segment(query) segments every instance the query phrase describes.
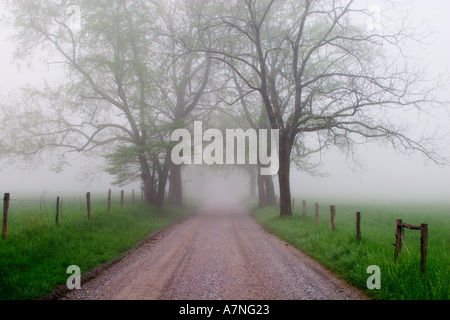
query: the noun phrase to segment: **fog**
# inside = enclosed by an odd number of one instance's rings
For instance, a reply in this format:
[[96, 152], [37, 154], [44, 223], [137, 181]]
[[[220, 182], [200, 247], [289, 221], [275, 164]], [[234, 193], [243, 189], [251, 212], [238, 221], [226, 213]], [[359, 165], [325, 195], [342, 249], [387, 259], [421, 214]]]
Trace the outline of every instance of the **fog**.
[[[441, 168], [432, 163], [426, 165], [422, 156], [418, 154], [408, 158], [395, 153], [389, 146], [372, 143], [359, 147], [358, 154], [362, 162], [362, 168], [351, 168], [347, 165], [345, 155], [334, 151], [323, 154], [320, 171], [328, 177], [315, 177], [292, 169], [291, 179], [292, 197], [340, 197], [358, 199], [364, 198], [385, 199], [412, 199], [421, 201], [438, 200], [450, 201], [450, 167]], [[38, 194], [44, 190], [54, 193], [59, 192], [80, 192], [110, 189], [112, 178], [106, 174], [99, 174], [84, 181], [81, 180], [83, 166], [96, 166], [95, 159], [74, 159], [72, 165], [59, 174], [49, 171], [44, 162], [41, 168], [29, 167], [24, 163], [18, 163], [17, 166], [0, 168], [0, 192], [29, 192]], [[450, 10], [450, 2], [446, 0], [434, 0], [428, 1], [414, 0], [412, 16], [436, 29], [434, 44], [424, 51], [417, 52], [423, 63], [427, 64], [431, 75], [450, 70], [450, 20], [447, 15]], [[195, 168], [189, 167], [184, 173], [185, 193], [209, 201], [227, 202], [244, 198], [248, 192], [249, 181], [244, 170], [209, 173], [203, 166], [201, 175]], [[39, 85], [44, 80], [57, 81], [59, 73], [55, 65], [42, 65], [41, 61], [36, 60], [28, 70], [25, 65], [19, 68], [12, 61], [12, 52], [14, 48], [7, 39], [9, 32], [5, 29], [0, 31], [0, 96], [13, 94], [14, 90], [26, 84]], [[448, 113], [442, 112], [436, 120], [442, 128], [449, 128], [450, 118]], [[140, 183], [138, 182], [120, 189], [140, 189]], [[361, 1], [370, 5], [383, 5], [383, 1]], [[450, 87], [446, 95], [442, 100], [450, 100]], [[450, 149], [446, 149], [445, 154], [450, 157]], [[277, 179], [275, 175], [274, 180], [277, 191]]]

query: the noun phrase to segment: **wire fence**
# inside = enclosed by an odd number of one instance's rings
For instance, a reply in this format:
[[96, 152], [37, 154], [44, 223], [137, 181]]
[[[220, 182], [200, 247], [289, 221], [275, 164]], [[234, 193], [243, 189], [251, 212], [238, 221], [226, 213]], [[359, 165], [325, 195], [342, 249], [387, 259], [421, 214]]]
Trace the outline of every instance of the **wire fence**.
[[89, 192], [83, 195], [75, 196], [59, 196], [55, 197], [44, 194], [34, 197], [17, 196], [9, 193], [5, 193], [3, 201], [2, 239], [8, 238], [8, 232], [14, 232], [14, 231], [52, 225], [57, 225], [67, 221], [71, 221], [85, 219], [90, 219], [92, 215], [108, 212], [114, 209], [134, 205], [138, 202], [143, 202], [143, 195], [142, 190], [139, 195], [134, 189], [127, 193], [123, 190], [114, 192], [111, 189], [106, 192], [93, 193]]

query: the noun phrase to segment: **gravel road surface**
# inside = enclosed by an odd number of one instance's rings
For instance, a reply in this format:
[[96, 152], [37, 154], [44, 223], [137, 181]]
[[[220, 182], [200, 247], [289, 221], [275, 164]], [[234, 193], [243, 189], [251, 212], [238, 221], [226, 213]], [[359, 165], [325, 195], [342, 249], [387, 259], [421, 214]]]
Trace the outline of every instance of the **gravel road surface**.
[[194, 215], [174, 224], [131, 251], [120, 261], [100, 273], [97, 277], [83, 284], [81, 289], [70, 292], [64, 299], [153, 300], [297, 300], [303, 299], [346, 300], [365, 299], [364, 295], [344, 282], [338, 279], [330, 272], [300, 251], [266, 232], [251, 216], [247, 209], [239, 205], [215, 204], [204, 207]]

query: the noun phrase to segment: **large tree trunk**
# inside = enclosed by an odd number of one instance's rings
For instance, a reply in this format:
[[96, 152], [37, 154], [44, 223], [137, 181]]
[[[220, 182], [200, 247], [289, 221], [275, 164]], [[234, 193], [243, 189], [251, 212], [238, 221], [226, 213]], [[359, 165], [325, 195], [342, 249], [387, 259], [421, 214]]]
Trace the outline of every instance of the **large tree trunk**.
[[264, 207], [269, 206], [276, 205], [276, 198], [273, 180], [272, 176], [265, 176], [260, 175], [260, 171], [258, 170], [257, 174], [258, 190], [258, 195], [259, 199], [258, 203], [258, 207]]
[[292, 215], [291, 201], [290, 182], [290, 158], [292, 146], [292, 141], [287, 134], [280, 134], [279, 157], [279, 169], [278, 174], [280, 197], [280, 217]]
[[[166, 148], [166, 154], [163, 165], [161, 165], [163, 166], [158, 168], [158, 173], [157, 194], [157, 198], [156, 205], [157, 207], [161, 207], [163, 206], [165, 201], [166, 187], [169, 174], [169, 170], [172, 162], [171, 161], [171, 155], [170, 148]], [[155, 158], [155, 163], [157, 160], [157, 158]]]
[[182, 180], [181, 165], [177, 165], [172, 163], [170, 168], [169, 181], [169, 185], [168, 202], [173, 205], [180, 206], [184, 205], [183, 204], [183, 195]]
[[168, 176], [168, 169], [164, 169], [158, 176], [158, 184], [157, 197], [156, 206], [158, 207], [162, 207], [164, 204], [165, 198], [165, 194]]
[[264, 185], [266, 196], [266, 203], [269, 207], [270, 206], [276, 205], [276, 198], [273, 180], [273, 177], [271, 176], [262, 176], [263, 182], [264, 180]]
[[144, 156], [140, 156], [138, 157], [141, 169], [141, 177], [144, 188], [144, 195], [145, 199], [149, 204], [154, 205], [156, 204], [156, 200], [153, 180], [149, 165], [145, 157]]

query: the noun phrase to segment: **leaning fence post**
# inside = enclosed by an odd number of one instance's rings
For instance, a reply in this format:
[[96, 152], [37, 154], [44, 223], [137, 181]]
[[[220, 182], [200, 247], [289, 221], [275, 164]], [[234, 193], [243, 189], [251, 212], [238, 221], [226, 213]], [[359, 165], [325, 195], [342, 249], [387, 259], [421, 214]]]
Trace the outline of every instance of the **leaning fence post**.
[[86, 195], [87, 203], [87, 215], [88, 219], [90, 219], [91, 213], [91, 195], [89, 191]]
[[395, 245], [394, 243], [395, 248], [394, 255], [394, 259], [397, 259], [399, 254], [400, 254], [402, 246], [402, 236], [403, 230], [402, 221], [401, 219], [397, 219], [396, 221], [395, 240]]
[[421, 254], [420, 267], [422, 272], [425, 273], [426, 269], [427, 250], [428, 230], [428, 224], [421, 224]]
[[330, 226], [332, 231], [336, 230], [335, 229], [335, 206], [331, 205], [333, 206], [330, 206], [330, 216], [331, 214], [330, 222]]
[[356, 212], [356, 238], [357, 240], [361, 240], [361, 233], [360, 226], [361, 218], [361, 214], [360, 212]]
[[10, 194], [9, 193], [5, 193], [4, 195], [3, 204], [3, 214], [2, 233], [2, 237], [3, 239], [7, 239], [7, 231], [8, 215], [10, 198]]
[[121, 190], [121, 208], [123, 208], [124, 204], [124, 190]]

